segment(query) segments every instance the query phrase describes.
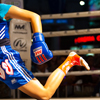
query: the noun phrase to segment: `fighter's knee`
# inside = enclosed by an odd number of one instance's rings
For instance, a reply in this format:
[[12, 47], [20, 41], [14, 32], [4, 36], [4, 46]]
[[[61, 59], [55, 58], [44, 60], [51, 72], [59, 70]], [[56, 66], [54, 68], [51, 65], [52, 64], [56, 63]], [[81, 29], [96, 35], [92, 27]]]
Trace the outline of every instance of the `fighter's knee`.
[[40, 100], [49, 100], [52, 96], [52, 95], [48, 90], [47, 92], [43, 92], [41, 96], [40, 97], [39, 96]]
[[44, 97], [39, 97], [41, 98], [37, 100], [50, 100], [50, 98], [46, 96]]

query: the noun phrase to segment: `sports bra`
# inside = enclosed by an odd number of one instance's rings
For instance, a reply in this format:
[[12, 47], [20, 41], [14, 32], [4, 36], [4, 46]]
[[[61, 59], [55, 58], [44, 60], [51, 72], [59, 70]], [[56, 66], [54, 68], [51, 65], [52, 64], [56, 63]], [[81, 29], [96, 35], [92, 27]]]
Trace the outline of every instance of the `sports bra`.
[[0, 3], [0, 46], [9, 45], [10, 45], [9, 34], [9, 25], [10, 21], [8, 19], [8, 21], [5, 19], [4, 18], [7, 13], [12, 5], [4, 4], [5, 3]]

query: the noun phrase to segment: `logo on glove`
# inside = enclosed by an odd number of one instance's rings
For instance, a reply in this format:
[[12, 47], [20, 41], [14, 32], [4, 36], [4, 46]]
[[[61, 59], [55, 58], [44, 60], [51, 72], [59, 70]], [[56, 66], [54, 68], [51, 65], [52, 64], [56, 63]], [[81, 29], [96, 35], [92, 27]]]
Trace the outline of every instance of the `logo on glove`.
[[42, 54], [42, 47], [39, 47], [33, 50], [35, 55], [35, 57], [36, 57]]

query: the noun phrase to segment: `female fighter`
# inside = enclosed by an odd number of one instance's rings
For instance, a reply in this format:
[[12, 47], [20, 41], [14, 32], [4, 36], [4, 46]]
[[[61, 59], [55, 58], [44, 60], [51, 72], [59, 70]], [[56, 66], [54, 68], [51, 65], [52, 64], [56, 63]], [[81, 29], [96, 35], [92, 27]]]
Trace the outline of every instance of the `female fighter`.
[[45, 42], [44, 36], [43, 36], [42, 32], [42, 28], [41, 19], [39, 15], [33, 12], [23, 9], [20, 8], [13, 5], [11, 5], [0, 3], [0, 81], [4, 82], [6, 84], [12, 89], [17, 89], [17, 88], [31, 97], [38, 99], [45, 100], [46, 100], [50, 99], [55, 92], [58, 87], [62, 81], [64, 77], [70, 69], [70, 68], [75, 65], [86, 66], [84, 67], [88, 70], [90, 69], [88, 65], [82, 57], [78, 56], [75, 52], [71, 52], [64, 62], [49, 76], [45, 85], [43, 86], [34, 76], [31, 72], [27, 70], [24, 63], [21, 58], [19, 53], [11, 48], [10, 44], [9, 35], [8, 30], [9, 32], [9, 23], [12, 18], [14, 18], [24, 20], [30, 22], [31, 22], [32, 27], [33, 31], [33, 43], [30, 49], [31, 49], [31, 57], [33, 62], [37, 64], [41, 64], [46, 62], [52, 58], [53, 57], [52, 53], [48, 48]]

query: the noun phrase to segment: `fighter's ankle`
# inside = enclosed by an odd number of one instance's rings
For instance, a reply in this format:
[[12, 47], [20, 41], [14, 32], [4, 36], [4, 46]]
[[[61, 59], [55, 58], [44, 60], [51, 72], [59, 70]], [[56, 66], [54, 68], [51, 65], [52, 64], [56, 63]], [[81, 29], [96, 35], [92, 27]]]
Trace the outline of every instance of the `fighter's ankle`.
[[73, 65], [68, 61], [66, 63], [62, 63], [58, 68], [62, 70], [65, 74], [66, 76], [66, 74], [70, 69]]
[[80, 65], [80, 56], [75, 53], [76, 52], [71, 52], [67, 58], [58, 68], [59, 68], [66, 74], [70, 69], [72, 67], [75, 65]]

